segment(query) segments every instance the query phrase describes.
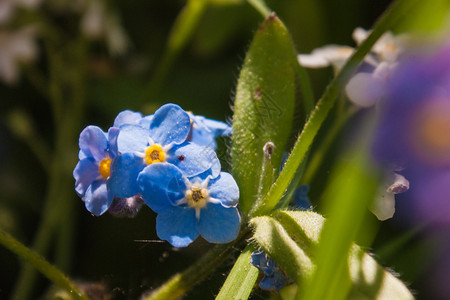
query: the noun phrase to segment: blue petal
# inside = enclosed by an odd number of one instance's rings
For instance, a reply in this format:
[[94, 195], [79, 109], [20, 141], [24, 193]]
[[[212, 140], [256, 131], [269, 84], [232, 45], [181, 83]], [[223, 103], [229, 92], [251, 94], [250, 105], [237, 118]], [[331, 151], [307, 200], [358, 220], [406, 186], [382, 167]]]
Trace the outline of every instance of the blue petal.
[[101, 176], [99, 172], [99, 168], [97, 164], [93, 158], [86, 158], [79, 161], [73, 171], [73, 176], [76, 180], [75, 185], [75, 190], [79, 196], [83, 196], [90, 185], [100, 176]]
[[191, 117], [194, 122], [194, 125], [192, 129], [192, 135], [190, 141], [199, 145], [208, 146], [214, 149], [216, 148], [215, 138], [222, 136], [230, 135], [232, 132], [232, 128], [226, 123], [206, 118], [202, 116], [196, 116], [191, 114]]
[[144, 128], [147, 129], [151, 128], [150, 127], [151, 121], [153, 119], [153, 115], [149, 115], [144, 117], [138, 122], [138, 126], [139, 125]]
[[110, 156], [110, 158], [113, 158], [118, 155], [117, 140], [120, 129], [116, 127], [110, 127], [108, 131], [108, 143], [109, 145], [108, 152]]
[[174, 206], [168, 205], [161, 210], [158, 215], [156, 221], [156, 231], [160, 239], [166, 240], [175, 247], [185, 247], [195, 240], [199, 234], [196, 226], [197, 224], [195, 214], [195, 210], [184, 206]]
[[106, 182], [103, 180], [99, 180], [92, 183], [87, 190], [85, 195], [83, 199], [85, 202], [86, 209], [92, 213], [97, 216], [102, 215], [106, 211], [107, 211], [111, 204], [113, 200], [113, 194], [108, 190]]
[[139, 175], [137, 179], [140, 193], [145, 203], [153, 210], [158, 213], [167, 205], [175, 205], [177, 201], [183, 198], [186, 188], [181, 171], [176, 167], [170, 164], [164, 163], [155, 163], [146, 167]]
[[204, 172], [210, 168], [212, 172], [212, 177], [217, 177], [220, 172], [220, 162], [217, 157], [215, 152], [211, 148], [197, 145], [189, 142], [186, 142], [180, 145], [172, 147], [168, 152], [168, 156], [167, 161], [172, 164], [176, 165], [182, 171], [186, 177], [190, 177], [195, 176]]
[[208, 187], [209, 192], [211, 197], [217, 199], [221, 201], [222, 205], [227, 206], [235, 206], [238, 204], [239, 196], [239, 189], [234, 179], [231, 174], [225, 172], [221, 172], [219, 177], [214, 179], [210, 180]]
[[190, 119], [187, 113], [177, 105], [173, 104], [166, 104], [159, 108], [155, 113], [150, 124], [150, 137], [157, 143], [163, 145], [167, 145], [171, 143], [180, 144], [185, 141], [188, 136], [190, 129]]
[[139, 187], [138, 189], [137, 179], [138, 175], [142, 170], [145, 166], [145, 164], [142, 158], [132, 153], [126, 153], [116, 157], [111, 164], [111, 173], [109, 182], [111, 190], [116, 197], [123, 198], [130, 197], [135, 195], [139, 193]]
[[305, 184], [300, 186], [295, 190], [293, 198], [294, 204], [295, 207], [301, 210], [307, 210], [311, 209], [311, 203], [308, 197], [309, 187], [309, 186]]
[[142, 114], [138, 112], [134, 112], [130, 110], [126, 110], [121, 112], [117, 115], [117, 116], [114, 121], [114, 127], [118, 127], [125, 124], [137, 124], [142, 118]]
[[101, 161], [106, 156], [106, 152], [108, 148], [108, 142], [105, 134], [99, 127], [95, 126], [87, 126], [81, 133], [79, 139], [79, 146], [81, 151], [88, 157], [93, 157], [97, 161]]
[[238, 211], [235, 207], [226, 208], [219, 204], [208, 203], [200, 212], [200, 218], [198, 224], [198, 229], [203, 238], [204, 238], [211, 243], [226, 243], [230, 242], [236, 238], [239, 232], [240, 226], [240, 216]]
[[120, 131], [117, 138], [117, 143], [118, 151], [123, 154], [129, 152], [133, 153], [138, 152], [144, 152], [148, 145], [149, 139], [149, 131], [138, 125], [126, 124], [120, 127]]

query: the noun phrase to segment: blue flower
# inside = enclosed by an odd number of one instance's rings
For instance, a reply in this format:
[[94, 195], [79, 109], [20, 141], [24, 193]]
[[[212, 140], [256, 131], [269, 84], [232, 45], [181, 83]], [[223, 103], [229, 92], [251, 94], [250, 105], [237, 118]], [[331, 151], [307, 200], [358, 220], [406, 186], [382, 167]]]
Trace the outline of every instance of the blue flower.
[[[157, 110], [153, 116], [144, 117], [140, 124], [131, 124], [127, 123], [119, 125], [120, 131], [117, 138], [117, 145], [120, 155], [116, 158], [111, 166], [111, 188], [115, 196], [124, 198], [133, 196], [139, 193], [138, 186], [136, 180], [140, 172], [146, 167], [156, 163], [167, 163], [175, 165], [187, 176], [195, 176], [212, 168], [212, 175], [217, 176], [220, 171], [220, 163], [214, 151], [206, 147], [199, 146], [193, 143], [186, 142], [190, 131], [191, 125], [189, 116], [185, 111], [175, 104], [166, 104]], [[148, 127], [142, 124], [146, 122]]]
[[260, 288], [265, 290], [274, 291], [278, 292], [281, 288], [293, 282], [283, 270], [279, 266], [275, 261], [268, 256], [263, 250], [259, 250], [252, 253], [251, 258], [251, 264], [258, 268], [259, 271], [263, 273], [263, 277], [259, 284]]
[[312, 206], [308, 196], [309, 189], [310, 189], [308, 185], [305, 184], [300, 186], [295, 190], [293, 198], [293, 204], [295, 208], [302, 210], [311, 210]]
[[80, 149], [79, 156], [80, 160], [73, 171], [73, 175], [76, 181], [75, 186], [75, 190], [85, 203], [87, 210], [97, 216], [103, 214], [109, 207], [113, 200], [113, 194], [110, 188], [110, 166], [117, 154], [117, 147], [116, 140], [118, 132], [118, 128], [111, 128], [107, 134], [96, 126], [87, 126], [81, 133], [79, 139], [79, 145]]
[[186, 247], [200, 235], [210, 243], [228, 243], [237, 237], [240, 226], [240, 215], [236, 207], [239, 196], [239, 189], [230, 173], [221, 172], [215, 179], [211, 174], [211, 170], [190, 178], [186, 177], [180, 169], [170, 164], [151, 164], [140, 173], [138, 180], [141, 195], [145, 203], [158, 214], [156, 228], [158, 236], [162, 239], [167, 241], [176, 247]]
[[192, 123], [192, 130], [188, 140], [198, 145], [207, 146], [215, 150], [217, 146], [215, 139], [221, 136], [229, 136], [232, 132], [232, 128], [226, 123], [210, 119], [200, 116], [189, 113]]
[[450, 208], [449, 196], [450, 192], [450, 130], [450, 44], [443, 49], [425, 54], [416, 54], [401, 61], [387, 86], [386, 97], [380, 108], [379, 120], [376, 128], [373, 149], [375, 158], [392, 170], [401, 169], [401, 173], [410, 181], [411, 189], [405, 194], [411, 196], [412, 201], [408, 201], [408, 207], [413, 209], [411, 214], [416, 222], [418, 217], [434, 223], [450, 224], [450, 218], [448, 212]]

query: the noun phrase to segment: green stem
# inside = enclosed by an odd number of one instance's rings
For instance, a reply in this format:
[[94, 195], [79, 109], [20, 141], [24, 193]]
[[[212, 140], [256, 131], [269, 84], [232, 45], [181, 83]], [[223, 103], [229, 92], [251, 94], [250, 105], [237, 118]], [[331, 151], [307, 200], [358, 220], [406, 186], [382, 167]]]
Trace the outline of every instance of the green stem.
[[265, 0], [247, 0], [247, 1], [251, 6], [255, 8], [255, 10], [259, 12], [262, 16], [264, 18], [265, 18], [270, 15], [270, 14], [272, 11], [266, 4], [264, 1]]
[[265, 205], [260, 207], [254, 215], [261, 215], [269, 213], [276, 205], [291, 181], [297, 169], [303, 161], [317, 134], [332, 107], [335, 103], [338, 96], [341, 91], [341, 87], [345, 85], [353, 74], [358, 66], [375, 43], [384, 32], [393, 27], [403, 15], [405, 15], [418, 0], [400, 0], [393, 3], [377, 22], [372, 32], [368, 37], [357, 49], [341, 70], [328, 86], [305, 125], [282, 171], [266, 197]]
[[179, 14], [171, 30], [163, 56], [146, 89], [142, 98], [142, 101], [148, 101], [147, 98], [152, 97], [157, 94], [167, 77], [171, 69], [173, 64], [185, 47], [193, 35], [209, 3], [209, 0], [189, 0], [187, 4]]
[[233, 248], [241, 243], [248, 238], [249, 230], [248, 228], [243, 228], [240, 235], [235, 241], [228, 244], [221, 245], [217, 245], [196, 262], [183, 272], [176, 274], [163, 285], [147, 296], [143, 297], [142, 300], [174, 300], [184, 295], [188, 291], [203, 280], [211, 273], [227, 258], [233, 253]]
[[[77, 286], [70, 281], [64, 274], [55, 267], [48, 262], [42, 257], [12, 237], [12, 236], [0, 229], [0, 243], [21, 258], [28, 262], [32, 265], [54, 283], [64, 289], [69, 293], [76, 299], [81, 299], [88, 300], [89, 298], [77, 288]], [[22, 299], [20, 298], [13, 298], [11, 299]]]

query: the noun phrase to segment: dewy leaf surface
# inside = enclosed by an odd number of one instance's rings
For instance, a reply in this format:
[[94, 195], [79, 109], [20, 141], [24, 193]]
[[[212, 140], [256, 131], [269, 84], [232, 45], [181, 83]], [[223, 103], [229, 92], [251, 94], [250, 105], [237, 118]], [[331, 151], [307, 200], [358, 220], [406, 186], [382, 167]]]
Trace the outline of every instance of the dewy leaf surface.
[[237, 88], [233, 121], [232, 154], [233, 172], [241, 192], [240, 203], [244, 216], [248, 213], [256, 198], [262, 165], [263, 153], [263, 147], [266, 142], [270, 141], [274, 143], [275, 147], [272, 157], [274, 169], [279, 167], [291, 129], [294, 110], [295, 92], [295, 66], [296, 62], [293, 45], [289, 34], [282, 22], [272, 13], [266, 19], [257, 31], [245, 59], [240, 75]]

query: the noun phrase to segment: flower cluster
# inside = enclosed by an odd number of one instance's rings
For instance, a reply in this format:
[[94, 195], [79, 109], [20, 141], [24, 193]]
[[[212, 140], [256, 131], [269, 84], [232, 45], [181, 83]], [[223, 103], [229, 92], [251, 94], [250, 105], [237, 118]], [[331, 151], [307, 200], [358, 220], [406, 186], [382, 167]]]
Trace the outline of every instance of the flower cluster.
[[412, 205], [415, 216], [434, 223], [450, 224], [449, 212], [450, 208], [450, 97], [450, 45], [436, 52], [424, 54], [419, 53], [406, 58], [400, 62], [387, 87], [386, 96], [380, 108], [380, 114], [373, 146], [373, 152], [378, 161], [392, 168], [401, 169], [401, 173], [411, 182], [411, 187]]
[[158, 236], [177, 247], [185, 247], [201, 235], [208, 241], [214, 243], [226, 243], [236, 238], [240, 227], [240, 215], [236, 207], [239, 196], [239, 189], [231, 175], [222, 171], [215, 150], [215, 137], [231, 134], [231, 129], [227, 124], [191, 114], [174, 104], [165, 104], [152, 115], [142, 116], [139, 112], [123, 111], [116, 118], [112, 127], [106, 132], [95, 126], [88, 126], [81, 132], [79, 143], [80, 148], [79, 161], [73, 172], [76, 181], [75, 190], [85, 203], [87, 210], [98, 216], [112, 208], [114, 215], [122, 215], [128, 212], [135, 215], [141, 203], [140, 199], [158, 214], [156, 227]]

